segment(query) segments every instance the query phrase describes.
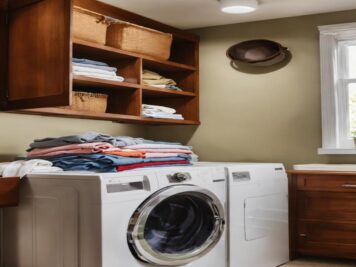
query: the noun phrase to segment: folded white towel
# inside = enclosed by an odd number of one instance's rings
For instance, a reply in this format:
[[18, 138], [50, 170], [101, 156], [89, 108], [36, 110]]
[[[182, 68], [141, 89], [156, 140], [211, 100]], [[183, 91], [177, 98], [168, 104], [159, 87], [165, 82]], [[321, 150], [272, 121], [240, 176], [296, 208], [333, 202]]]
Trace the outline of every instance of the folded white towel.
[[53, 167], [53, 166], [52, 162], [44, 160], [34, 159], [32, 160], [26, 161], [22, 160], [11, 162], [0, 163], [0, 176], [5, 177], [22, 177], [30, 173], [41, 172], [56, 172], [63, 171], [62, 169], [57, 167]]
[[120, 76], [112, 76], [100, 74], [91, 73], [85, 72], [73, 71], [73, 74], [76, 75], [88, 77], [93, 78], [108, 80], [122, 82], [124, 81], [124, 78]]
[[110, 71], [99, 69], [90, 68], [86, 67], [78, 66], [73, 66], [73, 71], [87, 72], [88, 73], [101, 74], [111, 76], [116, 76], [116, 72]]
[[144, 104], [142, 106], [143, 111], [147, 111], [160, 112], [171, 114], [175, 114], [176, 112], [176, 110], [175, 109], [163, 106], [154, 105]]

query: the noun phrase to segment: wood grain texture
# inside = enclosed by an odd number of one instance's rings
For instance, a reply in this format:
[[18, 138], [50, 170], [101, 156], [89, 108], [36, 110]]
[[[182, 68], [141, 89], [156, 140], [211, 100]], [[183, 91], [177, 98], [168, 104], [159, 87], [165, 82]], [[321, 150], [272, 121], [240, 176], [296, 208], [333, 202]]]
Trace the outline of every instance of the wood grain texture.
[[70, 101], [71, 83], [70, 67], [71, 51], [71, 38], [70, 33], [71, 11], [71, 0], [48, 0], [38, 2], [10, 12], [9, 17], [9, 47], [8, 84], [9, 96], [6, 109], [68, 105]]
[[6, 106], [7, 96], [7, 66], [8, 58], [7, 60], [8, 40], [8, 29], [6, 23], [7, 6], [8, 0], [0, 0], [0, 109], [4, 108]]
[[20, 178], [18, 177], [10, 177], [8, 178], [0, 178], [0, 208], [15, 206], [17, 206], [19, 201], [19, 192]]
[[[199, 40], [198, 36], [112, 6], [93, 0], [17, 0], [12, 5], [9, 26], [0, 28], [0, 35], [6, 37], [7, 28], [9, 29], [9, 41], [4, 43], [8, 43], [11, 48], [8, 54], [9, 58], [8, 71], [4, 63], [0, 67], [0, 75], [9, 80], [9, 96], [5, 99], [4, 88], [0, 94], [1, 108], [5, 110], [11, 110], [22, 109], [18, 112], [27, 113], [82, 118], [89, 118], [122, 122], [163, 125], [199, 125]], [[172, 33], [174, 37], [171, 60], [161, 60], [148, 56], [121, 50], [107, 46], [76, 39], [72, 40], [71, 31], [71, 15], [73, 4], [102, 14], [165, 32]], [[125, 76], [125, 82], [116, 82], [76, 76], [71, 75], [71, 61], [72, 56], [80, 58], [86, 58], [105, 62], [118, 68], [118, 75]], [[107, 113], [102, 114], [88, 113], [62, 109], [56, 107], [70, 105], [72, 86], [77, 90], [92, 92], [107, 93], [109, 97]], [[141, 117], [141, 106], [144, 99], [149, 102], [173, 107], [187, 119], [183, 121], [145, 118]], [[145, 86], [142, 82], [142, 72], [144, 68], [150, 69], [175, 80], [184, 91], [178, 92]], [[7, 53], [1, 53], [0, 58], [5, 58]]]
[[290, 236], [290, 242], [291, 258], [295, 258], [302, 255], [319, 256], [352, 259], [356, 259], [356, 172], [340, 173], [335, 172], [299, 171], [291, 171], [289, 174]]

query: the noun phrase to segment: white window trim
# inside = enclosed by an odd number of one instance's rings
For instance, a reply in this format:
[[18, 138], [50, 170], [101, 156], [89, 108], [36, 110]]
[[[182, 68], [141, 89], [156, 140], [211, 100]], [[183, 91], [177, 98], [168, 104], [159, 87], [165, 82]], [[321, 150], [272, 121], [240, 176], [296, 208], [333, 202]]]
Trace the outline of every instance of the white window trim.
[[337, 72], [340, 65], [344, 65], [344, 62], [338, 59], [337, 45], [339, 41], [356, 40], [356, 23], [349, 23], [347, 24], [342, 24], [322, 26], [318, 27], [320, 34], [320, 52], [321, 74], [321, 97], [322, 119], [322, 148], [317, 149], [319, 154], [356, 154], [356, 148], [354, 144], [350, 142], [346, 145], [342, 140], [341, 135], [345, 135], [345, 133], [342, 129], [346, 129], [348, 121], [344, 119], [348, 111], [345, 107], [346, 105], [340, 105], [339, 100], [346, 101], [344, 97], [339, 99], [337, 96], [337, 91], [341, 88], [338, 84], [338, 74]]

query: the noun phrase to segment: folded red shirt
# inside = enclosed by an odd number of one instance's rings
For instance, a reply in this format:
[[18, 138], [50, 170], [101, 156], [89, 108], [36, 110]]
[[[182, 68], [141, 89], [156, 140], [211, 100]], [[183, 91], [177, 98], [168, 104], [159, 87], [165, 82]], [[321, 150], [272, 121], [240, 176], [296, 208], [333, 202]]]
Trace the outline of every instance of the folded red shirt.
[[138, 163], [126, 165], [117, 166], [116, 169], [118, 171], [123, 171], [138, 168], [149, 167], [153, 166], [178, 165], [188, 165], [190, 164], [189, 161], [185, 160], [180, 160], [176, 161], [168, 161], [154, 162], [150, 162]]

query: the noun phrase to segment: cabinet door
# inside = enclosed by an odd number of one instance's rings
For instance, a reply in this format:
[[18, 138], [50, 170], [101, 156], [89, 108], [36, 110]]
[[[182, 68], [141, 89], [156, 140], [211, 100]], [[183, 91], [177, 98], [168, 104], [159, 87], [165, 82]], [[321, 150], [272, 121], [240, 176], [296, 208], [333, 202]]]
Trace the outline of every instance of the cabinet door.
[[350, 223], [343, 223], [319, 221], [303, 221], [301, 219], [298, 223], [298, 251], [303, 254], [317, 256], [338, 257], [343, 258], [356, 259], [356, 224]]
[[71, 72], [70, 74], [72, 49], [71, 40], [71, 0], [44, 0], [38, 1], [20, 0], [16, 0], [16, 5], [9, 6], [7, 28], [7, 72], [5, 76], [6, 82], [0, 107], [4, 110], [60, 106], [65, 106], [70, 104], [71, 83]]

